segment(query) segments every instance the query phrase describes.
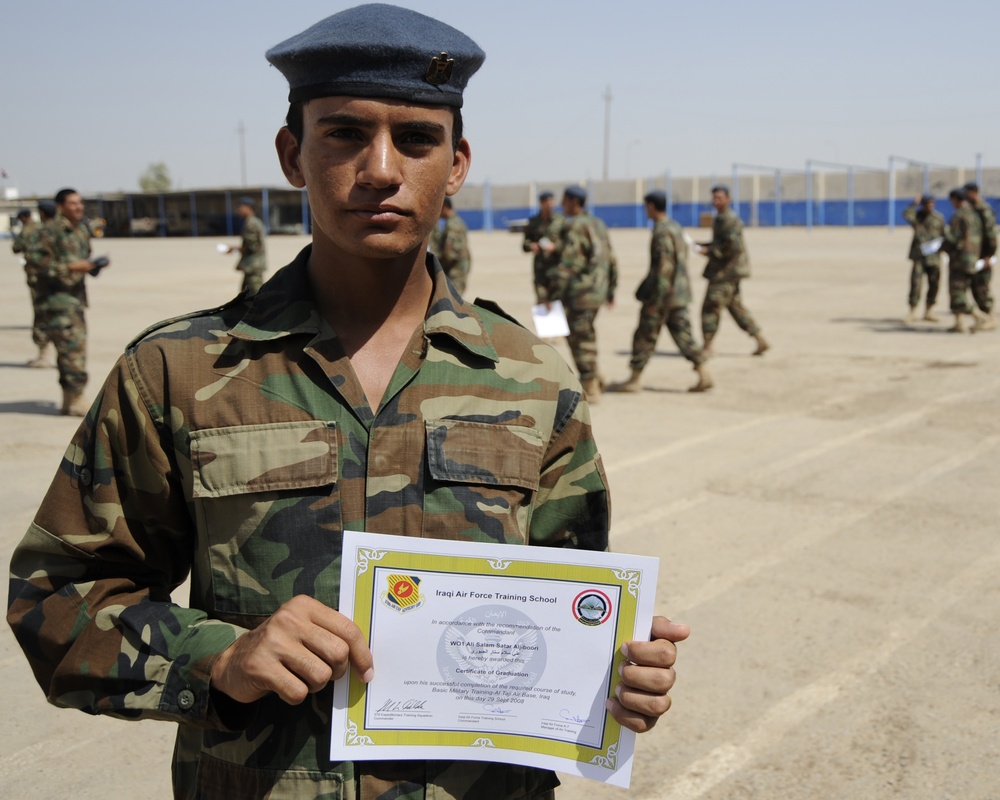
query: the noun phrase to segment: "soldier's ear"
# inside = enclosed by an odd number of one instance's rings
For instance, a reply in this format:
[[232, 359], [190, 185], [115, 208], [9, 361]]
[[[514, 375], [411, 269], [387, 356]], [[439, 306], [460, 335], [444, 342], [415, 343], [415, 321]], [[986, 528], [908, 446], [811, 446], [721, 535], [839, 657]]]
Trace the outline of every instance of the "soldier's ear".
[[286, 178], [293, 187], [301, 189], [305, 187], [305, 180], [300, 165], [300, 150], [299, 143], [286, 125], [279, 130], [276, 137], [275, 145], [281, 167]]
[[449, 176], [446, 188], [446, 195], [451, 196], [458, 192], [467, 177], [471, 163], [471, 149], [467, 140], [462, 138], [455, 150], [452, 167]]

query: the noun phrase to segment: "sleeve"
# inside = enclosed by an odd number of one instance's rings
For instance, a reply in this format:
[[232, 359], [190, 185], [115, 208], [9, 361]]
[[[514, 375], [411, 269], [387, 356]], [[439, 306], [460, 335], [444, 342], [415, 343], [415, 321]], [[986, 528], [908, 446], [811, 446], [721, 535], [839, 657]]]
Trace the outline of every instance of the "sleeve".
[[739, 257], [740, 253], [740, 226], [735, 216], [731, 219], [716, 219], [716, 226], [713, 232], [713, 238], [708, 249], [708, 254], [711, 258], [727, 264]]
[[917, 205], [912, 203], [903, 210], [903, 217], [915, 230], [917, 227]]
[[525, 226], [524, 235], [522, 243], [522, 250], [525, 252], [530, 252], [532, 243], [538, 242], [541, 238], [539, 234], [539, 228], [536, 224], [536, 218], [532, 217]]
[[60, 229], [44, 231], [38, 244], [42, 251], [42, 256], [39, 262], [45, 271], [46, 276], [60, 286], [67, 288], [71, 288], [83, 282], [86, 276], [86, 272], [70, 271], [69, 264], [86, 258], [87, 254], [81, 251], [77, 238]]
[[264, 229], [262, 223], [254, 219], [245, 226], [241, 250], [243, 255], [253, 255], [263, 252], [264, 238]]
[[529, 532], [529, 543], [534, 545], [557, 546], [591, 550], [608, 550], [610, 499], [604, 468], [594, 440], [587, 403], [582, 402], [582, 391], [571, 387], [568, 380], [564, 380], [559, 397], [556, 425], [543, 461], [539, 486]]
[[169, 595], [187, 577], [193, 559], [194, 530], [181, 487], [171, 433], [152, 413], [134, 362], [123, 355], [71, 443], [31, 527], [12, 555], [8, 620], [43, 690], [52, 704], [129, 719], [160, 718], [198, 726], [225, 728], [219, 704], [229, 705], [213, 699], [208, 679], [215, 659], [245, 630], [173, 603]]

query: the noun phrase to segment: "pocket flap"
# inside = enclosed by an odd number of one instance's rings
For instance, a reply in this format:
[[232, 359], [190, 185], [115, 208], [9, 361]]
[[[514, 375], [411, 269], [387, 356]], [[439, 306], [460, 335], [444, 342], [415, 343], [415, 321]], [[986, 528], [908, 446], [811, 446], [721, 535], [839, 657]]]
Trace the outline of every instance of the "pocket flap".
[[240, 494], [331, 485], [337, 483], [336, 423], [320, 421], [302, 421], [209, 429], [191, 432], [191, 454], [194, 498], [214, 498]]
[[516, 486], [534, 491], [538, 488], [544, 445], [541, 432], [529, 427], [443, 419], [426, 421], [428, 462], [431, 475], [435, 480], [475, 484]]

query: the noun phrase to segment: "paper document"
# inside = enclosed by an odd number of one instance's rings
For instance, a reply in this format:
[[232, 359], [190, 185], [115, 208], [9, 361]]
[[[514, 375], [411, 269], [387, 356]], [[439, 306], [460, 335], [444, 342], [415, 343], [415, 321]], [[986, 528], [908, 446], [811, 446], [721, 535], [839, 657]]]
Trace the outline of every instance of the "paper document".
[[335, 683], [330, 757], [334, 760], [451, 759], [511, 763], [558, 770], [627, 788], [634, 750], [634, 733], [618, 724], [604, 708], [620, 680], [621, 646], [626, 640], [649, 638], [659, 559], [619, 554], [344, 532], [340, 611], [358, 623], [373, 652], [375, 675], [366, 687], [352, 672]]
[[975, 262], [974, 269], [977, 273], [988, 267], [992, 267], [996, 265], [997, 260], [997, 256], [993, 256], [988, 259], [980, 259]]
[[936, 238], [920, 244], [920, 251], [923, 256], [928, 256], [938, 252], [941, 248], [944, 241], [944, 237], [938, 237]]
[[216, 243], [216, 251], [221, 254], [226, 254], [229, 250], [229, 246], [225, 244], [221, 243]]
[[537, 335], [541, 338], [551, 338], [569, 336], [569, 328], [562, 302], [558, 300], [551, 303], [551, 308], [546, 308], [545, 304], [540, 304], [532, 307], [532, 318]]

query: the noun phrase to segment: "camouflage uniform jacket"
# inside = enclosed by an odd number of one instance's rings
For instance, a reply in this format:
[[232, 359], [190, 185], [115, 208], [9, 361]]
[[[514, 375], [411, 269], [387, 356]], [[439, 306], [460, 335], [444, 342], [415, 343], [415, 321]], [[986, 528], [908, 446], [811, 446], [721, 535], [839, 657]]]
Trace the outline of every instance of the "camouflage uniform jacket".
[[713, 224], [713, 237], [708, 247], [708, 261], [702, 275], [711, 281], [731, 281], [750, 277], [750, 265], [742, 235], [743, 224], [740, 218], [730, 207], [716, 215]]
[[87, 307], [87, 301], [85, 280], [87, 273], [68, 270], [68, 265], [74, 262], [90, 258], [91, 253], [89, 228], [82, 222], [75, 226], [61, 214], [57, 214], [54, 220], [41, 228], [38, 256], [38, 286], [45, 298], [39, 306], [40, 310], [51, 311], [66, 311]]
[[979, 259], [982, 245], [982, 223], [975, 211], [969, 204], [963, 203], [954, 213], [945, 232], [945, 244], [949, 257], [949, 267], [970, 274], [975, 273], [975, 262]]
[[911, 243], [909, 258], [913, 261], [919, 262], [927, 266], [940, 267], [940, 252], [936, 252], [929, 255], [923, 255], [920, 248], [922, 244], [944, 236], [944, 231], [947, 224], [943, 215], [936, 211], [928, 212], [922, 209], [916, 204], [911, 203], [903, 212], [903, 218], [914, 228], [914, 233]]
[[[8, 619], [51, 703], [129, 719], [166, 719], [180, 723], [173, 769], [177, 798], [418, 798], [451, 796], [445, 785], [477, 798], [529, 798], [557, 784], [553, 773], [524, 767], [467, 762], [329, 762], [330, 685], [299, 706], [289, 706], [272, 694], [246, 707], [209, 690], [210, 669], [221, 650], [297, 594], [306, 593], [336, 609], [343, 529], [467, 541], [484, 541], [601, 550], [607, 547], [609, 508], [606, 482], [579, 385], [558, 353], [497, 311], [457, 301], [435, 259], [429, 258], [435, 285], [424, 325], [415, 331], [376, 413], [370, 409], [336, 335], [318, 314], [305, 270], [311, 248], [306, 248], [291, 265], [278, 272], [255, 297], [156, 326], [127, 347], [73, 440], [33, 523], [13, 556]], [[172, 604], [170, 595], [191, 571], [190, 607]]]
[[237, 265], [237, 269], [244, 272], [258, 272], [263, 273], [266, 269], [265, 238], [266, 234], [263, 222], [257, 216], [251, 216], [246, 219], [242, 233], [241, 258]]
[[[554, 211], [550, 218], [546, 219], [539, 213], [530, 218], [525, 228], [522, 248], [524, 252], [531, 252], [531, 243], [538, 243], [546, 238], [558, 247], [562, 229], [565, 223], [565, 217]], [[558, 249], [548, 253], [542, 252], [534, 254], [533, 269], [535, 284], [539, 292], [539, 298], [544, 301], [547, 297], [546, 284], [546, 276], [549, 270], [558, 264]]]
[[982, 239], [980, 257], [987, 259], [996, 254], [997, 250], [996, 216], [990, 204], [981, 199], [972, 207], [981, 221], [982, 229]]
[[468, 241], [468, 228], [464, 222], [457, 213], [444, 219], [444, 224], [435, 228], [432, 234], [430, 248], [432, 253], [437, 256], [446, 274], [451, 280], [460, 279], [468, 275], [471, 268], [471, 258]]
[[604, 304], [613, 300], [617, 282], [617, 267], [605, 224], [584, 210], [568, 218], [562, 231], [558, 252], [559, 258], [557, 265], [548, 272], [548, 296], [561, 299], [566, 307], [581, 309], [599, 308]]
[[673, 309], [687, 307], [692, 300], [689, 278], [686, 265], [687, 247], [681, 226], [669, 217], [665, 217], [656, 221], [653, 229], [650, 248], [650, 273], [658, 277], [656, 293], [649, 303]]
[[33, 287], [38, 283], [39, 262], [43, 255], [40, 249], [42, 230], [43, 226], [32, 219], [23, 224], [19, 232], [13, 237], [12, 250], [15, 254], [21, 254], [25, 261], [24, 266], [28, 285]]

